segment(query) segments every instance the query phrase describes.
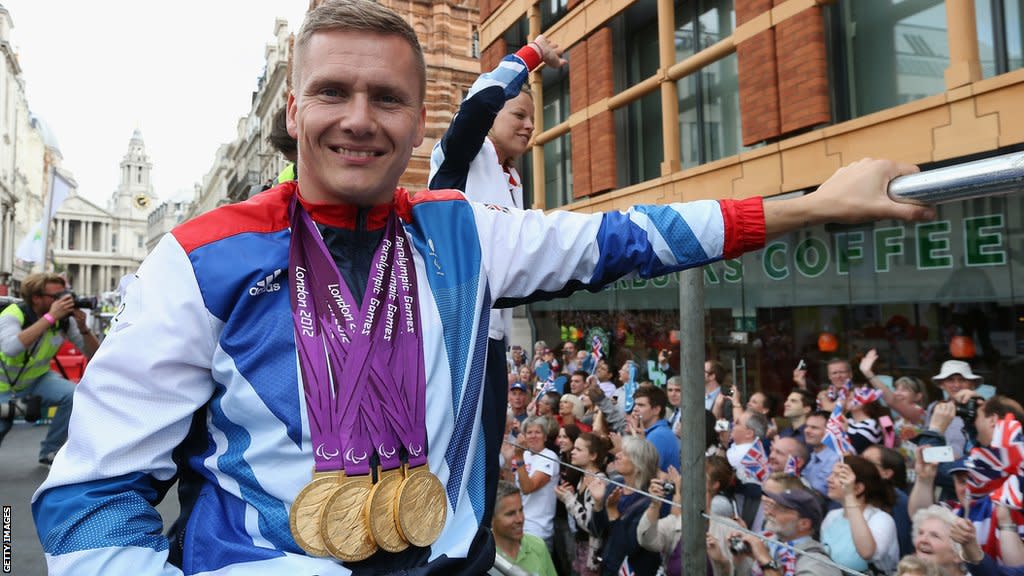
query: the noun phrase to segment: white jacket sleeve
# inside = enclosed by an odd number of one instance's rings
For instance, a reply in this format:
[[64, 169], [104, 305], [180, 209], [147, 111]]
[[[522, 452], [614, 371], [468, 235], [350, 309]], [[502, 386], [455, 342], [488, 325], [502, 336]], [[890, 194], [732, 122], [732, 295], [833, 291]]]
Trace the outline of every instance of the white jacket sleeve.
[[68, 441], [55, 460], [52, 471], [33, 497], [33, 513], [51, 574], [181, 574], [178, 569], [166, 563], [169, 543], [162, 533], [163, 524], [154, 506], [168, 489], [177, 470], [171, 453], [187, 434], [193, 414], [210, 399], [214, 390], [210, 367], [220, 322], [207, 312], [188, 258], [173, 236], [168, 233], [142, 265], [137, 280], [128, 287], [124, 303], [76, 391]]

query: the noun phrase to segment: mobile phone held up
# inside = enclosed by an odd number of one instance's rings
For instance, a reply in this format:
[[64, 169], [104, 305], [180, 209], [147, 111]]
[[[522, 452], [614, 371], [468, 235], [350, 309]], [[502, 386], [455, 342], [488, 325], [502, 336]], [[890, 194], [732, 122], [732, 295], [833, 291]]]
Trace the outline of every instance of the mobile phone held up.
[[954, 462], [954, 454], [951, 446], [929, 446], [922, 449], [922, 457], [925, 463], [937, 463]]
[[806, 365], [804, 360], [802, 359], [801, 358], [796, 368], [796, 370], [804, 370], [806, 369]]

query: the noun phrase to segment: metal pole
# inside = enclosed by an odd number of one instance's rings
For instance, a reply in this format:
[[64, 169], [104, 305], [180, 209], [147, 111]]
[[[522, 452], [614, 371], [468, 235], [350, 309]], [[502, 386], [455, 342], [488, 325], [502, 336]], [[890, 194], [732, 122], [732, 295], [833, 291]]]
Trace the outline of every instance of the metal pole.
[[682, 502], [682, 573], [689, 575], [706, 575], [705, 523], [701, 514], [704, 510], [706, 499], [704, 447], [705, 443], [704, 372], [705, 351], [704, 344], [703, 271], [700, 267], [680, 272], [680, 372], [682, 380], [681, 417], [681, 486], [676, 488], [680, 491]]
[[890, 182], [888, 190], [889, 196], [897, 202], [925, 204], [937, 204], [1024, 191], [1024, 151], [1008, 154], [927, 171], [895, 178]]

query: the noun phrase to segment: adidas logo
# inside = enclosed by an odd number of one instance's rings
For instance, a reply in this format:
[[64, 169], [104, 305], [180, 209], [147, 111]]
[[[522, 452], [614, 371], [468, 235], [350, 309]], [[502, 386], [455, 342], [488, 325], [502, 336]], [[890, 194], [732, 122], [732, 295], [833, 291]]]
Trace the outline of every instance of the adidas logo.
[[254, 286], [249, 289], [249, 294], [252, 296], [257, 296], [269, 292], [275, 292], [281, 290], [281, 284], [277, 280], [283, 269], [276, 269], [274, 272], [263, 279], [258, 281]]

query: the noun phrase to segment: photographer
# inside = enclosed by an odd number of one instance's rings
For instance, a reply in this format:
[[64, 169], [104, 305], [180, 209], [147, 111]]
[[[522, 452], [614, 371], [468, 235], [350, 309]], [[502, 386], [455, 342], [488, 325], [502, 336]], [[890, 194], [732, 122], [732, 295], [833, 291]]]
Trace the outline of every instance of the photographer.
[[767, 491], [763, 495], [765, 520], [765, 529], [772, 532], [777, 540], [786, 543], [799, 551], [799, 555], [779, 546], [770, 546], [760, 539], [737, 531], [731, 534], [730, 543], [733, 553], [752, 557], [766, 576], [789, 574], [796, 576], [839, 576], [842, 572], [832, 564], [821, 561], [829, 559], [826, 550], [820, 542], [814, 539], [815, 530], [822, 522], [824, 511], [821, 500], [813, 490], [807, 489], [795, 478], [778, 478], [783, 489], [777, 492]]
[[[56, 406], [57, 410], [47, 435], [41, 445], [39, 462], [47, 467], [51, 464], [56, 453], [66, 440], [72, 405], [73, 383], [50, 371], [50, 362], [66, 338], [91, 358], [99, 345], [97, 338], [86, 326], [84, 312], [76, 306], [75, 297], [66, 290], [65, 280], [54, 273], [36, 273], [26, 277], [22, 283], [23, 302], [11, 304], [0, 313], [0, 405], [11, 401], [39, 396], [44, 413], [50, 406]], [[0, 419], [0, 441], [11, 428], [14, 414], [10, 413], [7, 418]]]

